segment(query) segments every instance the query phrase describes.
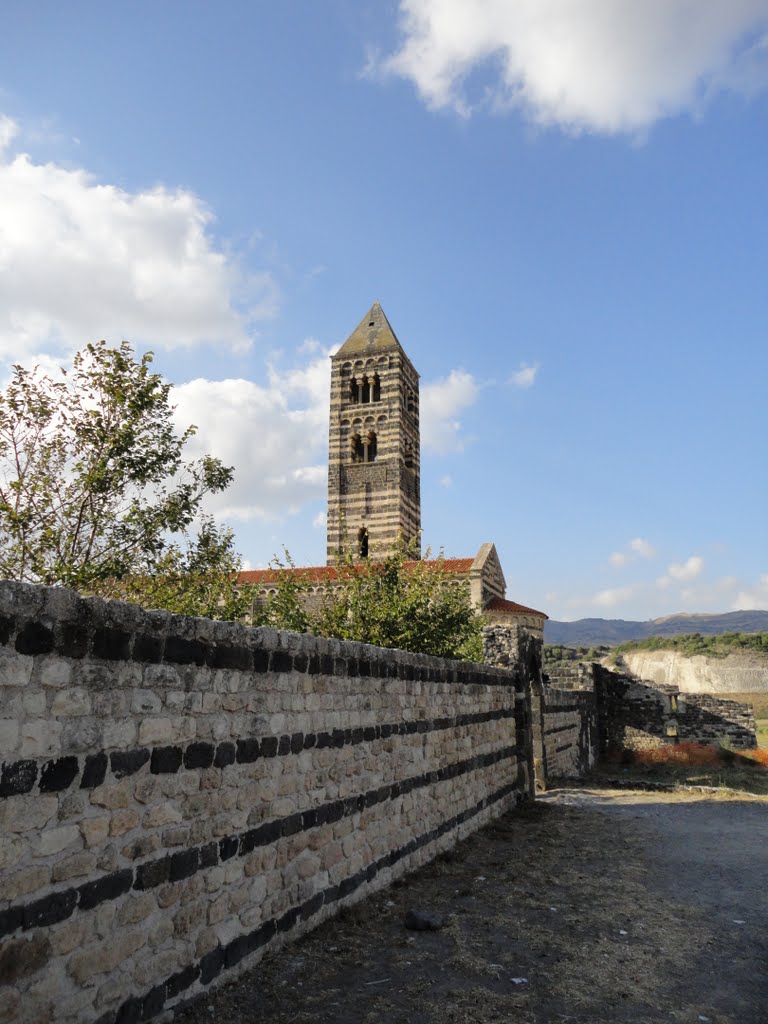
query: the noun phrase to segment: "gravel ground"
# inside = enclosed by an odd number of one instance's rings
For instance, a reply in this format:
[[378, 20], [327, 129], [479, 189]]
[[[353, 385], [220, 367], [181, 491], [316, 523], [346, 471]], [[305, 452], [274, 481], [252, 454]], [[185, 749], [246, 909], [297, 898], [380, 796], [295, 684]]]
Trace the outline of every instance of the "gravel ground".
[[[174, 1015], [174, 1024], [486, 1024], [493, 1022], [607, 1024], [688, 1024], [764, 1024], [768, 1019], [765, 854], [768, 831], [768, 799], [746, 795], [635, 792], [579, 789], [550, 792], [531, 808], [508, 814], [391, 889], [370, 898]], [[410, 931], [402, 923], [410, 908], [441, 915], [445, 923], [438, 931]]]

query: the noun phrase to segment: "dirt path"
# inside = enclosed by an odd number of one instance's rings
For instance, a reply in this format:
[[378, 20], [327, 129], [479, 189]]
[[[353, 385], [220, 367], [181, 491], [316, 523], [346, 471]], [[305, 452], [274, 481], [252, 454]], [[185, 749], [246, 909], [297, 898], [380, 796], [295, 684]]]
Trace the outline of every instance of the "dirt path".
[[[485, 1024], [511, 1022], [526, 1024], [652, 1024], [764, 1024], [768, 1019], [768, 970], [766, 857], [768, 853], [768, 799], [749, 797], [729, 799], [675, 794], [566, 790], [548, 795], [529, 810], [505, 816], [438, 861], [356, 907], [175, 1016], [175, 1024], [290, 1024]], [[439, 913], [447, 922], [439, 932], [412, 932], [402, 925], [406, 911], [413, 908]]]

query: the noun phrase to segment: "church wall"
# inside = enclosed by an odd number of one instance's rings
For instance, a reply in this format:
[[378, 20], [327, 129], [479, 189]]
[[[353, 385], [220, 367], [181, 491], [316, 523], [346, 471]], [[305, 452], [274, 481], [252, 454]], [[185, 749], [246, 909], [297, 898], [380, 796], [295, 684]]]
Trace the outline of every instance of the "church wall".
[[305, 932], [338, 910], [417, 867], [531, 794], [529, 701], [523, 673], [319, 638], [152, 612], [121, 603], [85, 600], [66, 590], [0, 583], [0, 745], [0, 1003], [3, 1019], [25, 1024], [53, 1018], [62, 1024], [148, 1020], [254, 963], [263, 952]]

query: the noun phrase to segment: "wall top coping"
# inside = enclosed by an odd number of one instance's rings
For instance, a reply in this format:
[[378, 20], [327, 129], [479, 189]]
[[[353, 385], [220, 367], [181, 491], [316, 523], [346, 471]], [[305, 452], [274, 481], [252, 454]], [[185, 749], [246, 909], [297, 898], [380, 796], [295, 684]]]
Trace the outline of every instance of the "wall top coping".
[[[19, 654], [55, 654], [76, 659], [88, 658], [112, 661], [185, 664], [250, 671], [307, 671], [326, 674], [385, 676], [460, 683], [483, 682], [513, 686], [516, 674], [502, 668], [336, 639], [145, 609], [130, 603], [83, 596], [66, 588], [0, 581], [0, 647], [14, 647]], [[336, 659], [343, 659], [344, 665], [335, 664]]]

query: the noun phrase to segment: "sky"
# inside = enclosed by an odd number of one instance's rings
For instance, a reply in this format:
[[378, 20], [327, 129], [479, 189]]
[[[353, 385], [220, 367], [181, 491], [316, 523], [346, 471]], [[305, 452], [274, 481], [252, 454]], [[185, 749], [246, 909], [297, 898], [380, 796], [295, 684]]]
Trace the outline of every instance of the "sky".
[[91, 339], [127, 340], [173, 382], [178, 424], [198, 426], [190, 455], [211, 451], [235, 468], [235, 482], [209, 509], [233, 527], [246, 566], [263, 567], [286, 546], [297, 565], [324, 563], [329, 357], [378, 300], [421, 377], [423, 539], [432, 552], [466, 558], [488, 540], [497, 544], [511, 598], [560, 619], [631, 618], [768, 607], [768, 285], [768, 0], [321, 0], [107, 3], [4, 0], [0, 38], [0, 381], [15, 363], [56, 368]]

